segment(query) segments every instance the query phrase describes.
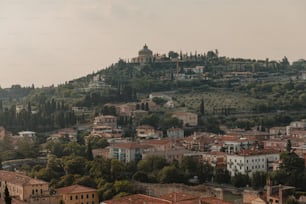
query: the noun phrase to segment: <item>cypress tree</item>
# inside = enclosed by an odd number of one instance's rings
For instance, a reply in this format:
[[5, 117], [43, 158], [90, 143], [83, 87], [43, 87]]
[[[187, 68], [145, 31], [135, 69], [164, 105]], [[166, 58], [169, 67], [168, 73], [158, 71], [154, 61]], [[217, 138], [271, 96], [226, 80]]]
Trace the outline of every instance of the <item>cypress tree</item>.
[[91, 143], [89, 140], [87, 146], [86, 155], [88, 160], [91, 161], [93, 160], [93, 156], [92, 151]]
[[11, 199], [7, 186], [5, 186], [5, 190], [4, 195], [5, 204], [11, 204], [12, 197]]
[[204, 115], [205, 111], [204, 106], [204, 99], [202, 98], [200, 106], [200, 114], [203, 115]]

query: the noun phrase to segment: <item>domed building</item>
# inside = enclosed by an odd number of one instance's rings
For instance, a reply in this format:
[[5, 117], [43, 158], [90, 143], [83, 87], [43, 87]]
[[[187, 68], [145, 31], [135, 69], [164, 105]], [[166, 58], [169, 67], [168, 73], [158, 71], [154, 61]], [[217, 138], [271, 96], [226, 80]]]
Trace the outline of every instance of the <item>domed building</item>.
[[149, 49], [147, 45], [145, 44], [143, 48], [144, 49], [141, 49], [138, 53], [138, 57], [132, 58], [132, 63], [149, 63], [153, 61], [153, 52]]

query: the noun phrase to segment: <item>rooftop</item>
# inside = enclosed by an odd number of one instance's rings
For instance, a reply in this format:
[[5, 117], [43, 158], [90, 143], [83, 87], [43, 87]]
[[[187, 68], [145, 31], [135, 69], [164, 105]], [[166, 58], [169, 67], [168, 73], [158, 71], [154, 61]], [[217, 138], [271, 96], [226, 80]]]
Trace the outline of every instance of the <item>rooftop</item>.
[[32, 178], [23, 174], [14, 172], [6, 171], [2, 171], [1, 169], [0, 174], [0, 180], [9, 182], [13, 184], [25, 186], [23, 185], [31, 185], [44, 184], [48, 184], [48, 183], [42, 180]]
[[96, 189], [83, 186], [79, 185], [73, 185], [71, 186], [65, 187], [57, 189], [56, 188], [57, 193], [61, 195], [65, 194], [78, 193], [86, 193], [98, 191]]

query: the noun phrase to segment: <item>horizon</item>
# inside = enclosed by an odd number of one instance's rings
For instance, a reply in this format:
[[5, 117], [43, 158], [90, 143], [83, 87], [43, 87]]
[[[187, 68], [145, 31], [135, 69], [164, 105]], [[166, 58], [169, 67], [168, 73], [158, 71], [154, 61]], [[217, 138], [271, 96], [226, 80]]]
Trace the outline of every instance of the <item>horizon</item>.
[[301, 59], [305, 59], [306, 47], [306, 25], [303, 21], [306, 17], [304, 10], [306, 6], [306, 1], [298, 0], [275, 0], [265, 1], [221, 0], [217, 2], [206, 0], [192, 0], [188, 1], [180, 0], [170, 0], [166, 1], [158, 0], [144, 2], [140, 0], [94, 0], [87, 2], [76, 0], [72, 2], [59, 0], [47, 1], [30, 0], [26, 2], [19, 0], [0, 0], [0, 68], [0, 88], [8, 88], [16, 84], [23, 86], [47, 87], [52, 85], [56, 86], [87, 75], [105, 68], [121, 59], [130, 59], [136, 56], [145, 43], [155, 53], [163, 54], [169, 51], [202, 52], [218, 49], [220, 56], [225, 56], [231, 58], [266, 59], [279, 61], [285, 56], [292, 62]]

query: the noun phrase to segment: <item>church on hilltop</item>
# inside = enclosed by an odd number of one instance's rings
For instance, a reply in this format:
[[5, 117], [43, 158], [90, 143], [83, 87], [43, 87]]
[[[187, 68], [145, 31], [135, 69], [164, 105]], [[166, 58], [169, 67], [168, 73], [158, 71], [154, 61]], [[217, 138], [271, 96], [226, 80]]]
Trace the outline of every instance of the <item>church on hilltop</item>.
[[138, 57], [132, 58], [131, 62], [134, 63], [148, 63], [153, 62], [154, 57], [153, 56], [153, 52], [149, 49], [147, 45], [145, 44], [143, 48], [138, 52]]

